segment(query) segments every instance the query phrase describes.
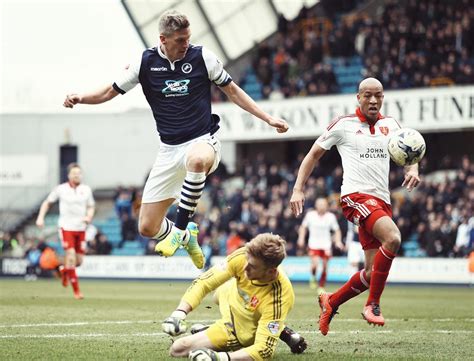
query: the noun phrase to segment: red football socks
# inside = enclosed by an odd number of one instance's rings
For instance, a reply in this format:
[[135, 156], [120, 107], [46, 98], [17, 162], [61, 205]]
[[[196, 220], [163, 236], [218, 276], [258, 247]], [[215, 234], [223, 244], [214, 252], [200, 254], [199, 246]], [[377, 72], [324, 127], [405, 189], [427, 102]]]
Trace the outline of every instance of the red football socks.
[[373, 303], [379, 304], [381, 295], [384, 289], [387, 278], [388, 277], [392, 262], [396, 255], [382, 246], [381, 246], [376, 254], [374, 258], [374, 262], [371, 276], [369, 296], [366, 305]]
[[319, 287], [324, 287], [326, 283], [327, 273], [325, 269], [323, 269], [323, 270], [320, 277], [319, 283]]
[[72, 287], [74, 292], [75, 293], [81, 292], [79, 290], [79, 286], [78, 277], [77, 277], [75, 268], [70, 268], [72, 269], [67, 269], [66, 271]]
[[358, 295], [363, 292], [369, 288], [369, 284], [366, 279], [365, 270], [361, 270], [353, 275], [350, 280], [343, 285], [343, 286], [330, 296], [330, 303], [332, 307], [337, 307], [352, 298]]

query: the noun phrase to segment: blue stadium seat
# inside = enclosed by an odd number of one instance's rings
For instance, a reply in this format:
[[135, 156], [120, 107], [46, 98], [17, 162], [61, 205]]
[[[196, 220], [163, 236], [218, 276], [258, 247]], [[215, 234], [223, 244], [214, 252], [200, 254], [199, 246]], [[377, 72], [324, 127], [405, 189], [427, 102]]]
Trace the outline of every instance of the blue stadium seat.
[[355, 56], [350, 58], [329, 58], [325, 61], [332, 65], [332, 67], [338, 83], [341, 93], [346, 94], [353, 93], [357, 91], [358, 84], [362, 78], [362, 73], [363, 65], [362, 60], [359, 56]]
[[122, 243], [122, 248], [133, 249], [139, 249], [143, 248], [143, 246], [141, 242], [137, 241], [126, 241]]

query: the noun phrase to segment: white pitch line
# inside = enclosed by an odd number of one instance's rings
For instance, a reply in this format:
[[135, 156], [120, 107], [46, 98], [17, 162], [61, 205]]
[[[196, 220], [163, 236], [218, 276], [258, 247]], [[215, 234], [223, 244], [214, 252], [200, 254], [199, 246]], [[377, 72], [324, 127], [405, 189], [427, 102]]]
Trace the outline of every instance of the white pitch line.
[[[0, 328], [15, 328], [38, 327], [69, 327], [80, 326], [118, 324], [116, 325], [125, 324], [145, 324], [160, 323], [160, 321], [154, 320], [138, 320], [134, 321], [130, 320], [123, 320], [115, 321], [109, 320], [111, 321], [87, 321], [81, 322], [59, 323], [48, 323], [14, 324], [0, 324]], [[386, 319], [386, 322], [418, 322], [422, 321], [433, 322], [474, 322], [474, 318], [457, 319], [453, 318], [435, 319], [411, 318], [406, 319]], [[361, 318], [347, 319], [337, 317], [336, 322], [358, 322], [365, 321]], [[212, 323], [216, 321], [216, 319], [204, 319], [200, 320], [189, 320], [190, 323]], [[292, 319], [290, 323], [303, 322], [318, 322], [315, 317], [314, 320], [302, 319]]]
[[[440, 333], [447, 334], [451, 333], [466, 334], [470, 334], [474, 333], [474, 330], [349, 330], [345, 331], [329, 331], [329, 334], [376, 334], [406, 333], [412, 334], [423, 333]], [[321, 332], [317, 331], [298, 331], [298, 333], [303, 334], [317, 334]]]
[[156, 322], [151, 320], [143, 321], [133, 321], [125, 320], [123, 321], [102, 321], [82, 322], [60, 323], [49, 323], [27, 324], [14, 324], [8, 325], [6, 324], [0, 325], [0, 328], [15, 328], [36, 327], [56, 327], [69, 326], [67, 327], [76, 326], [101, 325], [112, 324], [144, 324]]
[[161, 332], [157, 332], [155, 333], [132, 333], [124, 334], [102, 333], [76, 334], [55, 334], [35, 335], [31, 334], [21, 335], [0, 335], [0, 339], [23, 338], [80, 338], [103, 337], [130, 337], [134, 336], [139, 337], [145, 337], [164, 336], [168, 334]]
[[[170, 336], [162, 332], [156, 332], [154, 333], [127, 333], [123, 334], [105, 333], [72, 334], [52, 334], [38, 335], [34, 334], [18, 335], [0, 335], [0, 339], [30, 338], [30, 339], [53, 338], [59, 338], [63, 339], [72, 338], [83, 338], [108, 337], [112, 338], [121, 337], [147, 337]], [[362, 330], [352, 330], [350, 331], [329, 331], [330, 335], [338, 334], [336, 335], [351, 334], [351, 335], [358, 334], [380, 334], [403, 333], [413, 334], [418, 333], [429, 333], [434, 334], [438, 333], [445, 334], [473, 334], [474, 330], [395, 330], [397, 331], [389, 330], [370, 330], [366, 331]], [[301, 334], [319, 334], [319, 331], [302, 331]]]
[[[412, 321], [418, 322], [422, 321], [429, 322], [460, 322], [458, 321], [467, 322], [474, 322], [474, 318], [449, 318], [437, 319], [415, 318], [406, 318], [390, 319], [385, 318], [386, 322], [414, 322]], [[339, 322], [357, 322], [364, 321], [363, 317], [357, 318], [339, 318], [334, 318]], [[289, 320], [293, 323], [298, 322], [313, 322], [318, 320], [319, 314], [313, 317], [313, 319], [293, 319]], [[196, 323], [209, 323], [214, 322], [218, 319], [209, 319], [195, 320], [193, 319], [189, 322]]]

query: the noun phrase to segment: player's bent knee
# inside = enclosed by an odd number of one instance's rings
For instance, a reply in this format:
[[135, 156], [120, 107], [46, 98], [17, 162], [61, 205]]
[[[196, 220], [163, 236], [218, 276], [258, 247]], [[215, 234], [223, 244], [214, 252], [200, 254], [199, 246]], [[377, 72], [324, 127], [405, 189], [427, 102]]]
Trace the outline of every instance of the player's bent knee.
[[158, 233], [158, 231], [157, 227], [153, 227], [150, 223], [140, 223], [139, 226], [139, 232], [141, 236], [150, 238], [154, 236]]
[[200, 172], [208, 170], [208, 169], [212, 163], [208, 157], [196, 154], [196, 155], [191, 156], [188, 160], [188, 167], [187, 165], [188, 170], [194, 171], [198, 171]]
[[390, 232], [389, 236], [387, 239], [384, 243], [384, 247], [395, 253], [397, 252], [400, 247], [401, 243], [401, 235], [399, 231], [397, 230], [393, 230], [395, 231]]

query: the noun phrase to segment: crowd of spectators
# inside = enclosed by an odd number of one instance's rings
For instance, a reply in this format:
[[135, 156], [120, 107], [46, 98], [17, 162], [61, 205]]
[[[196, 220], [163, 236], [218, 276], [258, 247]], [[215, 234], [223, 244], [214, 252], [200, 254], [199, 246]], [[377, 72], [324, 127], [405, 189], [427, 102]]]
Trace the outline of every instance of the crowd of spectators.
[[[287, 240], [289, 255], [296, 255], [296, 242], [302, 218], [293, 217], [288, 206], [291, 192], [303, 154], [299, 155], [292, 163], [275, 164], [259, 154], [251, 160], [243, 161], [239, 170], [229, 178], [222, 175], [226, 172], [219, 172], [209, 177], [203, 198], [194, 217], [200, 227], [199, 240], [206, 254], [227, 255], [261, 232], [271, 232], [279, 234]], [[446, 156], [434, 165], [423, 159], [421, 166], [424, 174], [430, 173], [416, 190], [410, 193], [399, 187], [403, 180], [403, 168], [393, 166], [390, 175], [390, 186], [392, 190], [393, 217], [402, 234], [402, 247], [399, 253], [403, 255], [405, 242], [415, 243], [419, 249], [418, 256], [439, 257], [465, 257], [474, 249], [474, 162], [466, 155], [458, 160]], [[328, 197], [330, 210], [336, 214], [344, 236], [347, 230], [347, 222], [342, 215], [339, 203], [339, 192], [342, 181], [342, 169], [340, 165], [325, 166], [321, 163], [307, 181], [305, 210], [311, 209], [317, 197]], [[40, 255], [50, 243], [38, 237], [25, 237], [22, 231], [17, 233], [0, 232], [0, 256], [27, 258], [32, 265], [39, 264]], [[133, 189], [121, 189], [117, 190], [116, 204], [117, 218], [137, 217], [138, 213], [140, 192]], [[87, 254], [107, 255], [111, 253], [112, 247], [105, 234], [92, 225], [87, 231]], [[145, 254], [152, 254], [156, 240], [149, 240]], [[144, 241], [134, 232], [134, 236], [125, 234], [123, 240]], [[125, 194], [129, 194], [131, 203], [124, 202]], [[172, 219], [175, 212], [172, 208], [168, 216]], [[335, 249], [335, 255], [342, 255]]]
[[[263, 99], [273, 99], [339, 93], [340, 87], [332, 67], [326, 57], [336, 58], [344, 65], [345, 60], [359, 55], [363, 62], [360, 78], [372, 76], [381, 80], [386, 90], [458, 84], [474, 84], [474, 8], [470, 0], [437, 1], [427, 0], [410, 0], [403, 2], [387, 0], [381, 15], [372, 16], [361, 10], [337, 15], [326, 5], [318, 4], [309, 9], [303, 7], [297, 17], [291, 21], [287, 21], [283, 15], [279, 16], [276, 35], [255, 45], [252, 63], [252, 67], [261, 86]], [[226, 98], [216, 90], [212, 96], [216, 102]], [[349, 8], [361, 3], [356, 1]], [[240, 81], [245, 84], [246, 78]]]
[[420, 0], [410, 0], [403, 6], [397, 1], [391, 0], [386, 6], [382, 15], [375, 19], [366, 18], [353, 23], [352, 28], [346, 35], [355, 34], [354, 41], [356, 51], [365, 60], [365, 76], [373, 76], [379, 78], [387, 89], [404, 89], [414, 87], [423, 87], [439, 85], [466, 84], [474, 84], [473, 60], [474, 52], [474, 10], [471, 0], [440, 1]]
[[[200, 242], [206, 247], [210, 247], [214, 254], [228, 254], [261, 232], [273, 232], [281, 235], [288, 241], [288, 253], [295, 256], [297, 235], [302, 218], [296, 218], [291, 215], [288, 205], [292, 187], [296, 178], [297, 170], [303, 155], [293, 164], [273, 164], [260, 155], [254, 161], [244, 162], [241, 171], [231, 178], [225, 181], [219, 177], [211, 177], [206, 188], [209, 204], [203, 206], [204, 211], [197, 213], [195, 217], [200, 226]], [[431, 257], [464, 257], [472, 250], [474, 239], [474, 163], [465, 155], [460, 162], [440, 161], [439, 165], [447, 166], [452, 172], [441, 171], [441, 179], [428, 177], [417, 190], [409, 193], [400, 188], [403, 178], [403, 169], [395, 166], [390, 175], [391, 188], [395, 190], [392, 195], [394, 219], [401, 231], [403, 242], [416, 242], [421, 254]], [[347, 231], [347, 223], [342, 215], [339, 203], [339, 191], [342, 180], [342, 168], [337, 166], [330, 169], [318, 168], [309, 179], [306, 188], [306, 197], [305, 210], [312, 208], [317, 197], [327, 197], [330, 201], [330, 210], [337, 215], [343, 234]]]

